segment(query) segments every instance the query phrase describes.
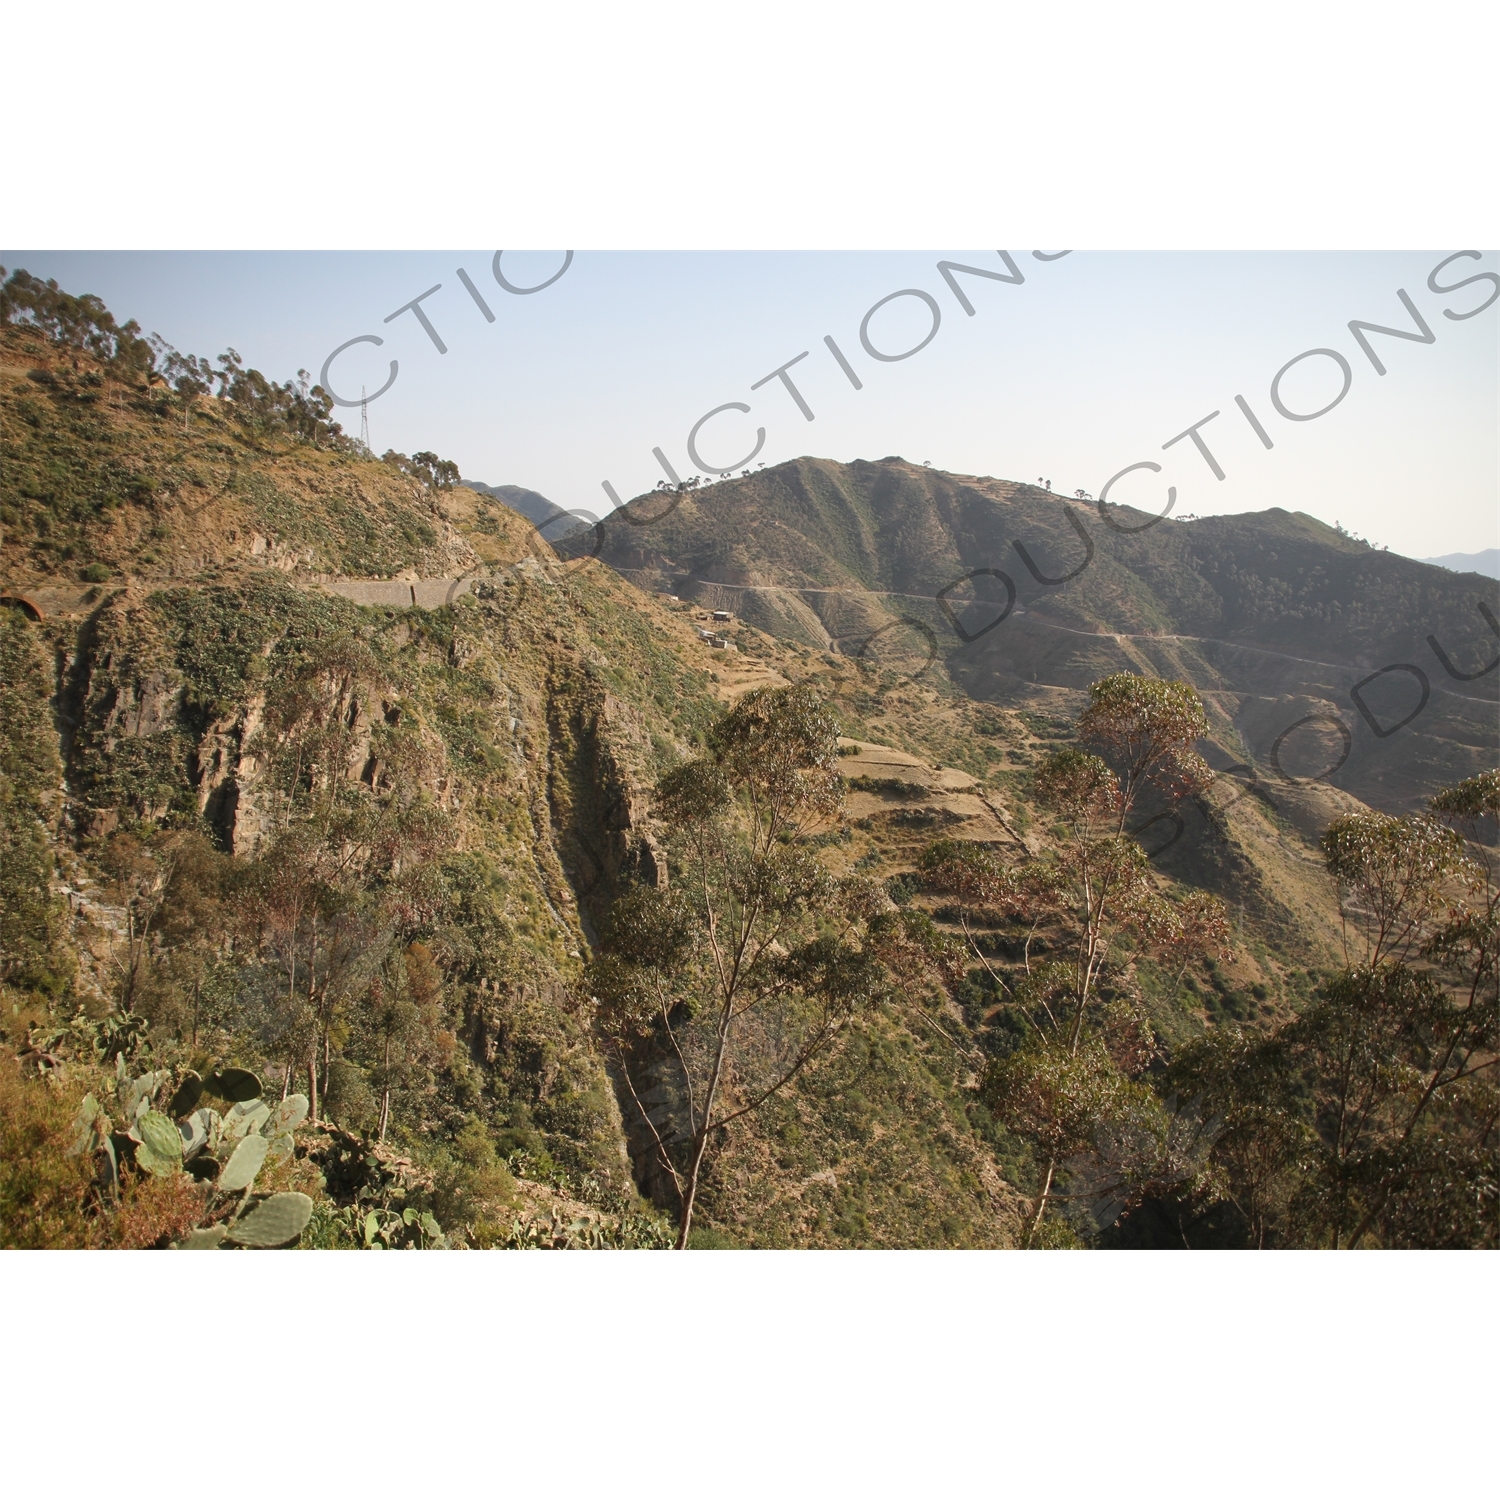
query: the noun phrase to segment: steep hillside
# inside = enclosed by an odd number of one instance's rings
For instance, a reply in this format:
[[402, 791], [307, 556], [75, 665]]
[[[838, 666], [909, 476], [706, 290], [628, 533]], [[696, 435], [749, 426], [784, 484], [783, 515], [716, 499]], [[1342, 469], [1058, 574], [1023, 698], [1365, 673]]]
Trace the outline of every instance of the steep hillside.
[[[1320, 774], [1339, 754], [1320, 760], [1319, 734], [1348, 732], [1350, 753], [1326, 780], [1373, 805], [1402, 810], [1486, 764], [1496, 737], [1500, 587], [1374, 549], [1302, 515], [1279, 511], [1158, 524], [1131, 536], [1103, 524], [1097, 508], [1003, 481], [948, 474], [894, 459], [848, 464], [804, 459], [676, 496], [649, 495], [630, 503], [635, 524], [604, 524], [598, 554], [631, 578], [736, 614], [780, 637], [915, 673], [934, 652], [953, 681], [976, 699], [1009, 706], [1044, 705], [1051, 689], [1074, 693], [1119, 669], [1185, 677], [1212, 699], [1228, 757], [1253, 766], [1262, 781], [1285, 786], [1276, 761], [1294, 778]], [[1120, 527], [1144, 527], [1150, 517], [1110, 505], [1110, 520]], [[1283, 732], [1312, 715], [1324, 716], [1277, 744]]]
[[18, 591], [125, 580], [165, 582], [243, 566], [269, 567], [288, 574], [392, 577], [404, 571], [450, 577], [476, 561], [418, 480], [395, 465], [361, 462], [348, 448], [289, 441], [286, 433], [258, 433], [232, 417], [221, 402], [199, 398], [188, 408], [165, 387], [141, 388], [111, 379], [83, 359], [63, 360], [41, 335], [10, 326], [0, 349], [0, 431], [5, 457], [1, 552], [7, 585]]
[[[722, 705], [757, 683], [784, 683], [782, 649], [711, 651], [688, 611], [648, 599], [600, 563], [566, 566], [505, 506], [474, 490], [435, 484], [431, 463], [368, 456], [325, 424], [310, 435], [246, 417], [234, 401], [178, 391], [28, 326], [0, 327], [0, 557], [6, 701], [4, 737], [37, 771], [5, 822], [20, 855], [7, 868], [4, 969], [10, 1046], [70, 1049], [46, 1036], [114, 1036], [122, 1017], [148, 1021], [158, 1057], [205, 1073], [229, 1060], [287, 1088], [311, 1088], [316, 1113], [369, 1139], [386, 1133], [446, 1223], [481, 1243], [568, 1242], [570, 1230], [507, 1229], [512, 1215], [588, 1212], [618, 1226], [642, 1221], [635, 1184], [645, 1181], [637, 1123], [623, 1115], [579, 985], [600, 923], [623, 884], [670, 878], [648, 791], [662, 772], [688, 755]], [[700, 1238], [707, 1243], [990, 1244], [1006, 1239], [1008, 1192], [970, 1124], [966, 1073], [894, 1010], [864, 1016], [855, 1045], [865, 1092], [851, 1096], [838, 1072], [810, 1069], [768, 1131], [748, 1123], [705, 1191]], [[310, 922], [284, 915], [297, 891], [317, 889]]]
[[[840, 997], [836, 1039], [712, 1137], [689, 1243], [714, 1246], [977, 1246], [1102, 1242], [1080, 1198], [1042, 1223], [1057, 1170], [1085, 1184], [1104, 1138], [1037, 1127], [1034, 1087], [1001, 1087], [1019, 1066], [1078, 933], [1062, 892], [1081, 858], [1124, 859], [1138, 909], [1089, 960], [1090, 1050], [1068, 1053], [1165, 1150], [1185, 1129], [1168, 1069], [1244, 1037], [1290, 1036], [1344, 961], [1342, 916], [1316, 842], [1331, 821], [1372, 801], [1400, 807], [1493, 758], [1495, 677], [1476, 645], [1477, 581], [1386, 555], [1285, 513], [1159, 526], [1130, 538], [1043, 492], [903, 464], [802, 461], [735, 481], [644, 496], [621, 518], [548, 544], [512, 505], [531, 493], [468, 485], [436, 454], [372, 456], [337, 430], [322, 392], [268, 382], [225, 357], [211, 396], [203, 362], [143, 348], [100, 307], [33, 285], [0, 322], [0, 1098], [17, 1171], [0, 1161], [0, 1243], [149, 1245], [184, 1242], [204, 1201], [168, 1156], [202, 1086], [286, 1126], [263, 1187], [310, 1203], [302, 1244], [667, 1245], [686, 1221], [661, 1141], [690, 1139], [695, 1106], [674, 1024], [701, 1023], [700, 994], [630, 989], [622, 973], [670, 985], [712, 947], [673, 948], [707, 858], [691, 837], [725, 786], [722, 729], [773, 702], [815, 704], [823, 820], [771, 835], [754, 879], [733, 830], [722, 844], [726, 912], [815, 892], [749, 966], [771, 1007], [745, 1021], [747, 1077], [794, 1050], [818, 993]], [[1078, 725], [1092, 682], [1121, 671], [1132, 692], [1199, 690], [1183, 740], [1193, 796], [1142, 790], [1126, 821], [1083, 825], [1047, 777], [1089, 761]], [[1167, 1163], [1139, 1193], [1218, 1243], [1265, 1242], [1262, 1221]], [[734, 774], [781, 776], [773, 735]], [[1311, 1244], [1327, 1231], [1282, 1214], [1273, 1233]], [[1426, 681], [1419, 715], [1380, 691]], [[700, 801], [671, 804], [673, 777], [687, 773]], [[1404, 1243], [1439, 1242], [1421, 1225], [1389, 1230]], [[1403, 664], [1351, 695], [1392, 651]]]
[[506, 507], [524, 517], [540, 530], [549, 541], [556, 541], [587, 523], [567, 512], [535, 491], [514, 485], [491, 486], [475, 480], [469, 479], [464, 481], [465, 486], [476, 493], [499, 501]]

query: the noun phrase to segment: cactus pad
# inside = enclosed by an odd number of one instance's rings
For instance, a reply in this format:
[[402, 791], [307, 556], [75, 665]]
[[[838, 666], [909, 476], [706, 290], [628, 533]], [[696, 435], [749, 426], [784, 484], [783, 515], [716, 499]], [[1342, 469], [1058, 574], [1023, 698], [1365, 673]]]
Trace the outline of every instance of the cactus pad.
[[138, 1118], [145, 1108], [149, 1108], [151, 1095], [171, 1076], [166, 1070], [149, 1072], [134, 1080], [122, 1079], [118, 1081], [117, 1088], [127, 1116]]
[[[100, 1120], [102, 1111], [94, 1096], [91, 1092], [84, 1097], [74, 1121], [75, 1139], [69, 1150], [69, 1155], [77, 1155], [90, 1148], [94, 1143], [96, 1136], [96, 1121]], [[107, 1116], [104, 1127], [108, 1128]]]
[[283, 1192], [275, 1194], [258, 1205], [229, 1229], [227, 1237], [231, 1242], [254, 1248], [270, 1248], [285, 1245], [298, 1238], [310, 1219], [313, 1207], [311, 1199], [301, 1193]]
[[179, 1085], [166, 1111], [174, 1119], [181, 1119], [194, 1111], [204, 1091], [203, 1081], [196, 1072], [189, 1071]]
[[185, 1239], [177, 1243], [173, 1248], [180, 1249], [215, 1249], [221, 1245], [226, 1235], [226, 1226], [219, 1224], [207, 1228], [191, 1230]]
[[270, 1145], [265, 1136], [249, 1135], [239, 1143], [219, 1177], [216, 1186], [222, 1193], [246, 1189], [252, 1184], [262, 1165]]
[[263, 1092], [262, 1083], [255, 1074], [246, 1070], [232, 1067], [215, 1071], [204, 1081], [206, 1089], [217, 1097], [236, 1103], [257, 1099]]
[[262, 1127], [262, 1133], [268, 1136], [275, 1136], [292, 1133], [308, 1117], [309, 1103], [305, 1095], [299, 1093], [292, 1095], [282, 1102], [273, 1112], [268, 1123]]
[[137, 1166], [158, 1176], [169, 1176], [180, 1170], [182, 1162], [182, 1139], [175, 1124], [167, 1116], [148, 1110], [141, 1117], [137, 1124], [140, 1141], [136, 1153]]
[[207, 1111], [198, 1111], [178, 1123], [177, 1129], [181, 1139], [181, 1150], [184, 1161], [191, 1159], [208, 1144], [208, 1128], [205, 1116]]
[[223, 1122], [222, 1135], [225, 1140], [236, 1140], [245, 1135], [256, 1133], [270, 1115], [270, 1109], [263, 1101], [254, 1100], [238, 1104], [229, 1111]]

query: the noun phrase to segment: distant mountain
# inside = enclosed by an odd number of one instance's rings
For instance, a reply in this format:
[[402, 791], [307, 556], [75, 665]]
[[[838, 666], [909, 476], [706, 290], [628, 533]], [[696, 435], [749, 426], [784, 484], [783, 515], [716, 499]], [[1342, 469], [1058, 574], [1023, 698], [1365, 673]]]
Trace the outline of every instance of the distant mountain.
[[558, 506], [536, 491], [513, 485], [493, 486], [472, 480], [463, 480], [463, 484], [470, 489], [498, 500], [533, 523], [549, 543], [555, 542], [572, 532], [589, 524]]
[[[0, 311], [0, 852], [0, 1082], [39, 1127], [8, 1134], [1, 1244], [141, 1244], [175, 1230], [144, 1198], [42, 1196], [67, 1108], [33, 1066], [17, 1069], [20, 1038], [50, 1033], [73, 1086], [115, 1089], [85, 1021], [131, 1009], [131, 1036], [148, 1024], [153, 1069], [231, 1057], [286, 1095], [305, 1077], [320, 1120], [302, 1184], [324, 1213], [318, 1243], [357, 1244], [367, 1182], [408, 1186], [472, 1245], [560, 1243], [559, 1223], [587, 1227], [581, 1244], [664, 1244], [677, 1197], [661, 1158], [693, 1138], [673, 1066], [675, 1034], [602, 1035], [580, 995], [613, 901], [692, 870], [653, 790], [663, 772], [698, 755], [720, 710], [751, 686], [807, 685], [839, 714], [849, 815], [800, 843], [831, 880], [859, 872], [925, 917], [914, 867], [937, 836], [1063, 858], [1035, 801], [1034, 767], [1077, 739], [1073, 718], [1090, 680], [1123, 669], [1189, 678], [1206, 701], [1217, 784], [1132, 826], [1167, 890], [1218, 893], [1234, 918], [1232, 951], [1174, 974], [1139, 947], [1120, 949], [1099, 983], [1155, 1057], [1230, 1021], [1270, 1038], [1343, 960], [1341, 915], [1313, 841], [1365, 786], [1393, 805], [1495, 762], [1494, 583], [1388, 555], [1284, 510], [1181, 524], [1072, 504], [1033, 488], [906, 465], [798, 460], [741, 480], [646, 496], [549, 551], [531, 530], [562, 531], [562, 508], [520, 486], [438, 488], [280, 407], [281, 416], [155, 383], [101, 306], [12, 278]], [[967, 976], [871, 991], [851, 967], [845, 1035], [729, 1131], [707, 1175], [692, 1243], [730, 1247], [995, 1246], [1016, 1242], [1041, 1162], [980, 1100], [980, 1081], [1033, 1024], [996, 999], [1025, 955], [1064, 957], [1070, 940], [1048, 917], [1032, 946], [1021, 925], [984, 923]], [[743, 1099], [797, 1036], [759, 1009], [741, 1019], [749, 1067], [724, 1076]], [[690, 607], [641, 593], [591, 557], [604, 550], [623, 575], [738, 615], [711, 646]], [[145, 892], [158, 914], [126, 991], [113, 936]], [[322, 976], [341, 1018], [283, 1002], [287, 969]], [[389, 1070], [389, 995], [420, 996], [400, 1025], [422, 1068]], [[298, 922], [309, 901], [334, 903], [338, 923]], [[959, 950], [954, 906], [930, 914]], [[393, 1151], [372, 1155], [376, 1106]], [[147, 1187], [124, 1153], [127, 1194]], [[197, 991], [213, 965], [201, 1034]]]
[[1473, 572], [1487, 577], [1500, 579], [1500, 548], [1489, 548], [1475, 553], [1456, 553], [1422, 559], [1427, 563], [1458, 572]]
[[847, 464], [804, 458], [689, 492], [674, 505], [656, 493], [629, 502], [635, 524], [605, 523], [599, 556], [644, 587], [682, 595], [819, 650], [896, 665], [897, 642], [918, 669], [929, 650], [969, 697], [1008, 706], [1042, 705], [1116, 670], [1186, 678], [1215, 703], [1227, 752], [1274, 786], [1278, 756], [1290, 775], [1316, 776], [1339, 761], [1332, 783], [1375, 805], [1403, 809], [1496, 761], [1497, 642], [1500, 593], [1492, 584], [1376, 549], [1303, 514], [1277, 510], [1150, 525], [1150, 515], [1111, 504], [1108, 526], [1094, 504], [1074, 503], [1030, 485], [947, 473], [895, 459]]

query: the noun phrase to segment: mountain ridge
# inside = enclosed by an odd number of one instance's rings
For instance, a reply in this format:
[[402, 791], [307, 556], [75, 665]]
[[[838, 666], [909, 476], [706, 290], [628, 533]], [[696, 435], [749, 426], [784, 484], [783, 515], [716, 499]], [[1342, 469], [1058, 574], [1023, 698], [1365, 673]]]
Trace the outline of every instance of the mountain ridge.
[[[1187, 799], [1141, 797], [1121, 829], [1152, 888], [1172, 901], [1218, 896], [1233, 944], [1174, 970], [1140, 945], [1115, 953], [1107, 983], [1163, 1057], [1220, 1027], [1286, 1025], [1341, 963], [1342, 919], [1316, 840], [1372, 777], [1338, 697], [1392, 640], [1391, 601], [1430, 604], [1450, 640], [1470, 587], [1277, 511], [1268, 522], [1161, 527], [1134, 537], [1035, 488], [904, 464], [803, 460], [718, 485], [659, 490], [554, 547], [493, 486], [465, 486], [435, 454], [370, 456], [284, 387], [273, 409], [151, 377], [150, 368], [15, 323], [0, 326], [0, 580], [0, 750], [0, 904], [5, 1062], [60, 1068], [62, 1131], [86, 1089], [114, 1088], [100, 1059], [114, 1037], [170, 1063], [174, 1078], [251, 1070], [287, 1095], [306, 1079], [315, 1130], [355, 1164], [410, 1152], [406, 1208], [434, 1213], [455, 1244], [660, 1245], [671, 1200], [648, 1137], [676, 1108], [659, 1079], [624, 1091], [594, 1016], [596, 964], [620, 895], [671, 892], [684, 842], [657, 809], [662, 778], [710, 750], [723, 711], [758, 686], [811, 688], [838, 762], [846, 812], [798, 850], [910, 933], [929, 928], [961, 957], [931, 1001], [870, 994], [841, 1049], [804, 1070], [765, 1113], [737, 1121], [705, 1182], [693, 1243], [708, 1246], [999, 1246], [1023, 1241], [1020, 1212], [1044, 1165], [991, 1111], [979, 1079], [1020, 1037], [996, 1019], [998, 991], [1060, 940], [1040, 914], [1028, 935], [1004, 919], [966, 956], [967, 918], [922, 881], [941, 839], [984, 860], [1059, 856], [1035, 773], [1081, 744], [1079, 710], [1096, 678], [1119, 671], [1193, 681], [1207, 716], [1199, 748], [1215, 776]], [[305, 1136], [279, 1184], [319, 1198], [308, 1244], [357, 1246], [367, 1212], [397, 1235], [390, 1182], [374, 1171], [361, 1188]], [[1286, 615], [1338, 648], [1280, 674], [1262, 661]], [[131, 1215], [104, 1216], [129, 1245], [177, 1242], [183, 1229], [135, 1209], [157, 1189], [134, 1171]], [[1446, 694], [1430, 692], [1423, 741], [1473, 751]], [[1280, 751], [1259, 749], [1294, 712], [1305, 732]], [[1393, 796], [1448, 767], [1419, 763]], [[69, 1228], [80, 1244], [105, 1231], [97, 1217]], [[1192, 625], [1224, 625], [1228, 641], [1183, 633]], [[1457, 673], [1477, 667], [1453, 637]]]
[[1437, 557], [1431, 557], [1420, 560], [1433, 565], [1443, 567], [1456, 572], [1466, 573], [1471, 572], [1487, 578], [1500, 578], [1500, 548], [1491, 547], [1474, 553], [1452, 553]]
[[[1492, 742], [1497, 700], [1493, 645], [1500, 587], [1373, 548], [1302, 514], [1280, 509], [1155, 524], [1148, 513], [1060, 498], [1034, 486], [933, 470], [894, 459], [846, 464], [806, 458], [676, 496], [644, 495], [594, 530], [599, 558], [643, 585], [729, 608], [777, 636], [844, 655], [886, 651], [904, 636], [912, 664], [934, 651], [957, 683], [982, 702], [1021, 703], [1031, 685], [1077, 691], [1110, 670], [1148, 670], [1185, 676], [1204, 692], [1234, 694], [1245, 756], [1274, 781], [1279, 733], [1311, 712], [1338, 719], [1352, 739], [1340, 783], [1372, 804], [1405, 808], [1481, 767]], [[1421, 723], [1401, 725], [1420, 692]]]

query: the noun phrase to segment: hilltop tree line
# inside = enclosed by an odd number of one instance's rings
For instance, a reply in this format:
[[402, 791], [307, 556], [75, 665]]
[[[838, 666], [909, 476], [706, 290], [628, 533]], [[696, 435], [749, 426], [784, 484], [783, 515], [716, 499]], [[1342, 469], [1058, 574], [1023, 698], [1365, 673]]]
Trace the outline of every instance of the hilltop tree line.
[[[146, 337], [135, 319], [120, 324], [101, 299], [93, 294], [74, 295], [19, 268], [8, 276], [0, 266], [0, 324], [36, 331], [71, 364], [74, 374], [107, 378], [121, 388], [149, 393], [155, 389], [173, 394], [186, 427], [197, 400], [215, 398], [249, 436], [262, 439], [277, 437], [337, 451], [366, 455], [361, 443], [345, 434], [340, 423], [333, 420], [334, 399], [302, 369], [293, 380], [277, 382], [246, 366], [241, 355], [231, 347], [213, 360], [177, 350], [157, 333]], [[430, 488], [449, 488], [461, 478], [456, 464], [427, 451], [409, 457], [388, 449], [382, 460]]]
[[61, 290], [55, 280], [42, 280], [19, 268], [0, 284], [0, 322], [37, 331], [69, 361], [76, 374], [87, 364], [123, 388], [148, 392], [157, 387], [175, 394], [185, 426], [199, 397], [216, 396], [248, 431], [257, 436], [281, 435], [322, 447], [348, 447], [340, 425], [332, 421], [333, 401], [321, 387], [309, 384], [309, 372], [299, 371], [295, 380], [278, 383], [247, 367], [235, 349], [226, 350], [215, 363], [201, 356], [181, 353], [159, 335], [144, 336], [135, 319], [120, 325], [102, 300], [93, 294], [74, 295]]

